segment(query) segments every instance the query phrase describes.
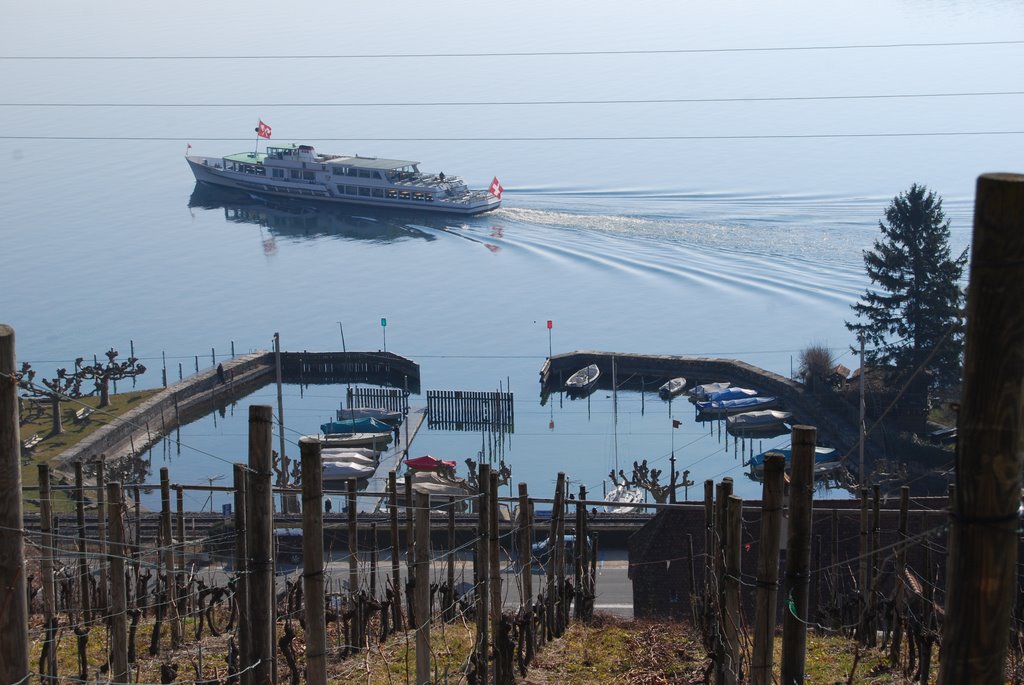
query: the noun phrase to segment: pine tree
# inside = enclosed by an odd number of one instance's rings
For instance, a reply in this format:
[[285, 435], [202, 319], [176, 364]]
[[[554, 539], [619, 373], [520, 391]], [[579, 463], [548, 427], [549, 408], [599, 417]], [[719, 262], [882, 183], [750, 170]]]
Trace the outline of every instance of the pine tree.
[[920, 366], [929, 383], [912, 383], [923, 390], [949, 387], [959, 382], [962, 369], [964, 292], [959, 284], [967, 258], [966, 251], [955, 259], [950, 258], [950, 222], [942, 211], [942, 199], [922, 185], [913, 184], [910, 189], [896, 196], [885, 212], [885, 221], [878, 222], [882, 235], [864, 255], [865, 267], [872, 284], [853, 306], [858, 322], [846, 322], [847, 328], [865, 339], [867, 365], [890, 367], [893, 379], [903, 385]]

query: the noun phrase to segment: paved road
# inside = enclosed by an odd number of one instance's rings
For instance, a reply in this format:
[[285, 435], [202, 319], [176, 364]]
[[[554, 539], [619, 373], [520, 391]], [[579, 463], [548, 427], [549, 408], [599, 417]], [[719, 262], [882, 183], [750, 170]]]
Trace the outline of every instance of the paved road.
[[[595, 609], [627, 617], [632, 617], [632, 586], [628, 576], [628, 564], [623, 550], [600, 550], [598, 562]], [[343, 592], [348, 590], [350, 573], [347, 553], [335, 552], [330, 557], [326, 570], [327, 592]], [[514, 561], [503, 564], [502, 573], [504, 604], [509, 610], [520, 605], [519, 567]], [[472, 587], [472, 558], [456, 558], [455, 567], [456, 584], [462, 594]], [[196, 574], [209, 584], [225, 585], [231, 566], [218, 564], [199, 569]], [[284, 592], [286, 581], [295, 581], [301, 578], [302, 566], [283, 562], [278, 565], [278, 592]], [[391, 577], [391, 559], [384, 553], [378, 562], [377, 588], [385, 588]], [[431, 576], [435, 582], [445, 581], [447, 574], [446, 560], [442, 558], [432, 563]], [[361, 587], [368, 587], [370, 582], [370, 567], [368, 556], [359, 559], [359, 580]], [[533, 572], [533, 592], [538, 593], [546, 584], [546, 577], [538, 565]], [[400, 559], [400, 572], [403, 584], [406, 577], [405, 559]]]

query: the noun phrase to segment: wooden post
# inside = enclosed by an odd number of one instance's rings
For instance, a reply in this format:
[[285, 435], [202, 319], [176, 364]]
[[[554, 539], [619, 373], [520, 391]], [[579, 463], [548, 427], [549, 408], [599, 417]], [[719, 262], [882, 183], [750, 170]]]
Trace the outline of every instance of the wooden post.
[[900, 493], [900, 508], [898, 530], [898, 545], [896, 551], [896, 566], [894, 604], [894, 619], [890, 655], [890, 662], [894, 668], [898, 668], [901, 656], [901, 645], [903, 636], [904, 588], [904, 575], [906, 567], [906, 545], [908, 521], [909, 497], [909, 486], [902, 486]]
[[831, 606], [835, 609], [833, 623], [832, 627], [838, 629], [842, 624], [842, 619], [840, 615], [839, 608], [841, 606], [840, 595], [839, 547], [839, 514], [837, 509], [832, 509], [831, 524], [831, 551], [830, 555], [831, 563], [830, 574], [832, 590]]
[[477, 610], [477, 639], [476, 650], [478, 682], [482, 685], [490, 684], [488, 659], [489, 653], [489, 572], [488, 568], [490, 535], [490, 467], [485, 464], [480, 464], [478, 471], [479, 497], [477, 501], [478, 513], [478, 539], [476, 561], [475, 595]]
[[499, 506], [498, 496], [499, 490], [499, 475], [496, 470], [491, 470], [489, 490], [491, 511], [489, 517], [489, 536], [487, 565], [489, 574], [488, 587], [490, 594], [489, 605], [490, 609], [491, 633], [495, 653], [493, 682], [497, 684], [504, 683], [508, 679], [512, 679], [512, 674], [505, 674], [503, 661], [497, 654], [501, 629], [502, 605], [502, 586], [500, 572]]
[[327, 679], [326, 656], [326, 638], [324, 574], [323, 506], [321, 444], [316, 438], [302, 437], [299, 442], [301, 458], [303, 534], [303, 594], [305, 615], [306, 669], [306, 684], [311, 685], [326, 685]]
[[375, 522], [371, 524], [370, 576], [369, 577], [369, 597], [371, 601], [376, 601], [377, 596], [378, 556], [378, 542], [377, 525]]
[[161, 467], [160, 472], [161, 494], [161, 512], [160, 527], [162, 551], [162, 559], [165, 573], [166, 605], [171, 621], [172, 648], [176, 649], [181, 646], [182, 638], [182, 625], [177, 610], [179, 605], [178, 601], [173, 541], [172, 537], [169, 471], [167, 467]]
[[110, 555], [110, 583], [111, 651], [110, 674], [112, 683], [129, 683], [127, 631], [127, 601], [125, 581], [125, 565], [126, 547], [124, 538], [122, 490], [119, 481], [108, 484], [109, 504], [109, 525], [111, 538]]
[[814, 487], [813, 470], [815, 457], [816, 429], [810, 426], [796, 425], [792, 427], [792, 459], [787, 554], [785, 578], [786, 606], [783, 623], [783, 638], [781, 664], [781, 682], [785, 685], [804, 682], [806, 641], [806, 620], [808, 612], [808, 571], [810, 563], [812, 509]]
[[81, 626], [87, 630], [91, 624], [91, 596], [90, 573], [87, 557], [87, 545], [88, 539], [86, 535], [84, 481], [83, 470], [83, 465], [81, 461], [76, 461], [74, 465], [75, 478], [76, 508], [78, 536], [77, 544], [79, 560], [78, 559], [81, 611]]
[[[520, 534], [519, 547], [521, 590], [521, 603], [529, 617], [532, 607], [533, 588], [532, 583], [532, 520], [530, 516], [530, 505], [528, 493], [528, 486], [524, 481], [518, 484], [519, 502], [519, 520]], [[526, 638], [528, 647], [532, 644], [529, 633]], [[533, 624], [532, 619], [527, 621], [527, 631]]]
[[359, 591], [358, 559], [358, 544], [356, 488], [356, 479], [348, 479], [346, 483], [347, 503], [347, 519], [348, 523], [347, 530], [348, 544], [349, 590], [353, 595]]
[[556, 637], [561, 637], [564, 633], [566, 627], [565, 622], [564, 590], [565, 586], [565, 522], [567, 486], [567, 482], [562, 478], [555, 515], [557, 523], [557, 531], [552, 552], [554, 559], [557, 588], [556, 589], [556, 610], [555, 633]]
[[251, 685], [251, 671], [247, 670], [252, 663], [247, 646], [250, 642], [250, 630], [248, 592], [248, 559], [246, 538], [247, 532], [246, 514], [247, 470], [245, 464], [233, 463], [235, 555], [234, 559], [235, 585], [235, 602], [237, 614], [236, 644], [239, 645], [238, 654], [238, 667], [241, 672], [240, 685]]
[[860, 533], [859, 566], [858, 587], [860, 594], [859, 624], [857, 630], [858, 641], [863, 645], [868, 645], [867, 626], [867, 612], [871, 592], [869, 572], [870, 551], [869, 524], [869, 491], [866, 487], [861, 489]]
[[187, 573], [185, 567], [185, 537], [184, 514], [183, 488], [180, 484], [175, 486], [176, 497], [175, 537], [177, 541], [175, 567], [177, 574], [177, 583], [181, 593], [178, 597], [177, 615], [180, 622], [188, 613], [189, 596], [192, 590], [186, 586], [187, 580]]
[[559, 472], [557, 477], [553, 508], [549, 527], [547, 573], [546, 610], [547, 630], [549, 635], [556, 630], [557, 598], [559, 594], [556, 584], [556, 573], [557, 561], [556, 556], [558, 532], [558, 513], [562, 506], [562, 499], [565, 489], [565, 472]]
[[1016, 582], [1018, 509], [1020, 505], [1020, 465], [1024, 433], [1021, 389], [1024, 385], [1024, 337], [1020, 336], [1024, 296], [1024, 175], [987, 174], [978, 178], [968, 293], [964, 380], [959, 414], [956, 468], [956, 507], [951, 518], [951, 541], [948, 557], [947, 621], [942, 634], [939, 685], [1002, 682]]
[[753, 660], [751, 666], [751, 685], [771, 685], [772, 679], [778, 586], [778, 573], [784, 488], [784, 474], [785, 460], [782, 454], [770, 454], [765, 458], [760, 537], [757, 566], [757, 592], [754, 633]]
[[415, 550], [416, 584], [414, 589], [416, 624], [415, 640], [416, 644], [416, 685], [430, 685], [431, 680], [430, 657], [430, 593], [429, 552], [430, 498], [428, 493], [417, 492], [415, 504], [416, 508], [416, 520], [415, 524], [416, 538]]
[[[138, 583], [141, 571], [141, 494], [139, 485], [133, 485], [134, 515], [135, 524], [134, 529], [134, 542], [132, 551], [133, 567], [133, 571], [136, 583]], [[138, 595], [135, 600], [139, 600]]]
[[872, 488], [872, 527], [869, 584], [870, 591], [868, 605], [868, 628], [867, 633], [869, 646], [876, 646], [877, 642], [876, 622], [877, 596], [877, 579], [881, 571], [879, 564], [880, 530], [880, 485], [875, 483]]
[[6, 594], [4, 610], [0, 612], [0, 673], [0, 682], [16, 683], [29, 676], [29, 608], [25, 578], [25, 522], [22, 517], [22, 438], [18, 426], [17, 403], [17, 385], [14, 381], [14, 329], [0, 323], [0, 491], [5, 494], [0, 510], [0, 578], [0, 586]]
[[398, 508], [396, 472], [393, 470], [388, 473], [388, 490], [390, 497], [390, 522], [392, 585], [394, 594], [392, 606], [394, 629], [399, 632], [402, 628], [402, 599], [403, 595], [400, 576]]
[[96, 464], [97, 506], [97, 534], [99, 545], [99, 601], [101, 612], [109, 611], [108, 584], [107, 537], [106, 520], [106, 509], [105, 456], [101, 455]]
[[743, 673], [742, 652], [740, 643], [741, 627], [740, 596], [740, 583], [742, 539], [742, 498], [730, 494], [726, 505], [727, 527], [725, 558], [725, 573], [723, 581], [725, 601], [724, 608], [723, 627], [728, 657], [725, 667], [725, 683], [732, 685], [741, 682]]
[[704, 548], [704, 594], [706, 611], [713, 602], [716, 595], [714, 580], [714, 548], [715, 532], [714, 509], [714, 481], [709, 479], [704, 482], [705, 543]]
[[[38, 464], [40, 492], [40, 513], [41, 535], [40, 566], [44, 615], [44, 627], [55, 627], [56, 613], [56, 594], [54, 578], [54, 543], [52, 506], [49, 468], [48, 464]], [[49, 638], [56, 636], [56, 632], [46, 631], [44, 648], [47, 655], [45, 674], [50, 679], [57, 677], [57, 666], [56, 643]]]
[[585, 497], [585, 487], [581, 485], [575, 507], [575, 531], [576, 541], [573, 558], [574, 566], [573, 570], [574, 586], [574, 614], [577, 620], [582, 620], [583, 616], [583, 576], [585, 545], [585, 506], [581, 504]]
[[249, 409], [249, 470], [247, 474], [246, 501], [247, 550], [249, 557], [249, 607], [250, 629], [249, 658], [253, 665], [251, 682], [262, 685], [276, 680], [276, 666], [275, 643], [276, 626], [274, 590], [273, 520], [272, 465], [273, 411], [269, 405], [251, 405]]
[[455, 616], [455, 548], [456, 544], [455, 531], [455, 520], [456, 498], [450, 495], [448, 505], [448, 543], [447, 566], [447, 576], [448, 596], [446, 597], [445, 616], [447, 619], [454, 620]]

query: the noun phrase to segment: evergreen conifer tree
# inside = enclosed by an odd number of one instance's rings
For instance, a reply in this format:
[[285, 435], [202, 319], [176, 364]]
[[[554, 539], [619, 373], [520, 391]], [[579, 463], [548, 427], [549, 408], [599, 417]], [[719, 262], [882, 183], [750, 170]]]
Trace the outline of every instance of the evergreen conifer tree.
[[867, 365], [889, 367], [893, 373], [892, 379], [902, 384], [922, 365], [931, 389], [949, 387], [959, 382], [962, 368], [964, 291], [959, 284], [967, 258], [966, 251], [955, 259], [951, 258], [949, 245], [950, 223], [942, 209], [942, 199], [924, 186], [915, 183], [906, 191], [896, 196], [885, 212], [885, 221], [878, 222], [882, 235], [864, 255], [865, 267], [872, 284], [852, 307], [859, 321], [845, 323], [849, 330], [865, 338]]

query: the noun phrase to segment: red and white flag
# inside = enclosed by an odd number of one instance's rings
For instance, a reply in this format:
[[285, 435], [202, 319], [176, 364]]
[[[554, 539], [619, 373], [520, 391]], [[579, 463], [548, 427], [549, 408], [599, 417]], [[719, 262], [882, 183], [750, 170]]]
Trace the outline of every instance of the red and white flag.
[[500, 200], [503, 191], [503, 187], [500, 183], [498, 179], [494, 177], [491, 184], [489, 188], [489, 192], [493, 195]]
[[258, 137], [269, 139], [272, 131], [271, 127], [260, 120], [257, 128], [255, 129]]

